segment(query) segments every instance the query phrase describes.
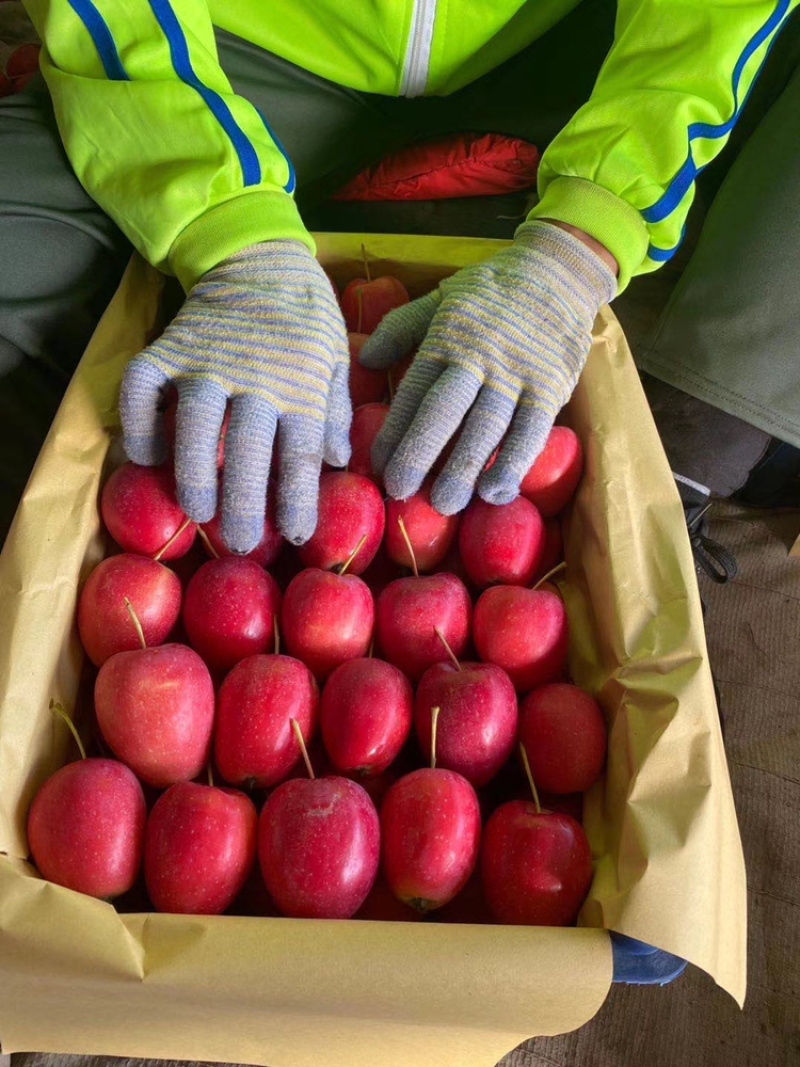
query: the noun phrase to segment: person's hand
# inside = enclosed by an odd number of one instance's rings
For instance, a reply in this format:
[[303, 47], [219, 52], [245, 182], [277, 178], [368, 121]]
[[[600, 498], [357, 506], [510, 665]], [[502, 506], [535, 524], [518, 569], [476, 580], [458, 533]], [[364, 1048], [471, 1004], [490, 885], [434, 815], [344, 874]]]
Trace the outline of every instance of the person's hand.
[[225, 446], [222, 501], [222, 537], [232, 550], [243, 553], [255, 547], [263, 535], [267, 488], [276, 428], [279, 448], [277, 499], [278, 526], [289, 541], [299, 544], [310, 538], [316, 525], [319, 479], [323, 458], [334, 467], [348, 463], [351, 408], [348, 390], [349, 350], [345, 325], [329, 279], [307, 248], [298, 241], [273, 241], [250, 246], [208, 272], [192, 289], [181, 311], [160, 338], [129, 363], [122, 385], [120, 407], [126, 452], [136, 464], [155, 465], [167, 457], [159, 403], [166, 385], [175, 384], [178, 394], [175, 464], [179, 503], [188, 516], [199, 523], [210, 520], [217, 511], [217, 454], [220, 432], [228, 401], [233, 401]]
[[[552, 223], [536, 221], [519, 226], [513, 244], [485, 262], [462, 269], [429, 294], [387, 314], [361, 351], [360, 361], [369, 368], [386, 369], [419, 346], [418, 354], [399, 386], [389, 414], [373, 448], [373, 465], [392, 497], [403, 500], [415, 493], [461, 422], [466, 419], [453, 451], [432, 489], [432, 503], [442, 514], [453, 514], [465, 507], [475, 490], [488, 502], [503, 505], [516, 497], [521, 482], [545, 444], [556, 415], [571, 396], [590, 349], [592, 325], [599, 309], [616, 295], [617, 283], [611, 268], [581, 240]], [[491, 469], [483, 470], [502, 440], [502, 449]]]

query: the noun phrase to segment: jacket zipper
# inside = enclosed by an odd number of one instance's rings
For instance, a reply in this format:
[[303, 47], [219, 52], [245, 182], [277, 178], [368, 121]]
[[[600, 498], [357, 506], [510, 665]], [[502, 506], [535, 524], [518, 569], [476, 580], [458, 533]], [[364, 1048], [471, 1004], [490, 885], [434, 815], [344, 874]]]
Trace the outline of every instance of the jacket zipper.
[[428, 82], [430, 59], [437, 4], [436, 0], [414, 0], [412, 22], [406, 54], [400, 94], [407, 97], [419, 96], [424, 93]]

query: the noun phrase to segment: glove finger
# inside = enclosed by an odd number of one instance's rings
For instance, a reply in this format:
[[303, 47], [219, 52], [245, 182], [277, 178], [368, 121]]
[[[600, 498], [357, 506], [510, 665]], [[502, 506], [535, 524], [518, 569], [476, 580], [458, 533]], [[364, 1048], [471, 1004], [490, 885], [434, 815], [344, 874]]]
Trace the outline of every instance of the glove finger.
[[144, 354], [132, 359], [126, 369], [120, 390], [119, 407], [122, 425], [125, 451], [130, 459], [136, 464], [150, 466], [161, 464], [166, 460], [168, 452], [159, 405], [162, 393], [169, 380], [166, 374], [150, 362]]
[[554, 422], [554, 415], [546, 409], [529, 400], [523, 400], [518, 409], [509, 433], [494, 465], [480, 476], [477, 487], [479, 496], [486, 502], [499, 505], [511, 502], [519, 493], [520, 484], [542, 450]]
[[318, 495], [322, 461], [324, 430], [323, 423], [319, 420], [297, 415], [289, 415], [281, 418], [279, 428], [279, 445], [280, 465], [278, 489], [278, 525], [285, 538], [295, 545], [304, 544], [313, 534], [317, 523]]
[[178, 501], [186, 514], [197, 523], [208, 522], [217, 511], [217, 463], [220, 434], [227, 403], [227, 394], [220, 385], [201, 378], [187, 378], [178, 381], [178, 401], [176, 417], [175, 462]]
[[396, 499], [406, 499], [418, 490], [433, 464], [449, 440], [456, 432], [480, 390], [481, 381], [475, 374], [462, 368], [449, 366], [425, 396], [410, 426], [385, 469], [384, 484], [390, 496]]
[[446, 362], [432, 360], [418, 355], [400, 384], [383, 427], [374, 442], [371, 455], [373, 469], [378, 476], [382, 474], [389, 460], [411, 425], [426, 395], [446, 369]]
[[442, 515], [453, 515], [465, 508], [473, 495], [478, 478], [507, 431], [515, 413], [515, 404], [510, 398], [494, 390], [484, 387], [468, 416], [451, 455], [434, 484], [431, 495], [431, 503]]
[[359, 361], [363, 366], [377, 370], [384, 370], [390, 367], [417, 348], [424, 338], [431, 321], [439, 306], [441, 297], [437, 289], [432, 293], [393, 310], [386, 315], [364, 345], [359, 355]]
[[329, 393], [324, 436], [324, 461], [334, 467], [345, 467], [349, 461], [351, 452], [350, 437], [350, 429], [352, 417], [352, 408], [349, 391], [349, 363], [339, 363], [334, 369]]
[[256, 547], [263, 538], [269, 474], [277, 422], [277, 412], [273, 405], [261, 397], [250, 395], [234, 397], [231, 409], [231, 416], [225, 442], [225, 452], [221, 534], [226, 545], [234, 552], [244, 554]]

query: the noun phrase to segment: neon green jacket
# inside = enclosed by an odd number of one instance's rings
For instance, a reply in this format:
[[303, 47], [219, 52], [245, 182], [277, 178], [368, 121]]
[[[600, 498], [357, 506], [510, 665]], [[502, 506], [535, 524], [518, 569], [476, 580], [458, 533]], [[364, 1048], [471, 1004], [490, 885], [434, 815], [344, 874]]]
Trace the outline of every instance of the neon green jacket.
[[[231, 253], [259, 240], [297, 238], [314, 247], [295, 206], [293, 167], [256, 108], [234, 93], [218, 62], [212, 27], [217, 25], [319, 75], [355, 89], [391, 95], [452, 92], [520, 51], [576, 6], [577, 0], [280, 0], [29, 0], [25, 3], [44, 42], [42, 65], [67, 153], [82, 184], [152, 264], [178, 276], [185, 288]], [[698, 172], [717, 155], [725, 143], [772, 42], [798, 0], [619, 0], [615, 43], [588, 101], [547, 149], [540, 170], [540, 202], [531, 215], [557, 219], [582, 228], [608, 247], [620, 263], [620, 285], [668, 260], [679, 245]]]

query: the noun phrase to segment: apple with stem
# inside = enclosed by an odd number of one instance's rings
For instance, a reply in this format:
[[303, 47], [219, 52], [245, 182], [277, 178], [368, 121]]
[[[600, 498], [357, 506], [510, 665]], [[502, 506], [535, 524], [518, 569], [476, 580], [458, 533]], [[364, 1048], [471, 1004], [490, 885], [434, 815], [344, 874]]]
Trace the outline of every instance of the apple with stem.
[[280, 609], [281, 592], [274, 578], [253, 560], [227, 555], [203, 564], [188, 583], [183, 610], [183, 621], [191, 644], [212, 669], [226, 671], [246, 657], [264, 652], [272, 643], [275, 623]]
[[458, 773], [436, 767], [436, 725], [439, 709], [432, 708], [432, 750], [430, 767], [417, 770], [398, 780], [386, 794], [381, 809], [382, 867], [386, 881], [397, 898], [422, 912], [427, 912], [443, 906], [460, 892], [472, 873], [478, 857], [481, 829], [480, 807], [476, 793], [468, 781]]
[[51, 701], [51, 707], [68, 725], [80, 752], [80, 760], [63, 766], [42, 784], [35, 796], [28, 817], [27, 834], [33, 860], [44, 878], [58, 885], [102, 899], [110, 900], [128, 891], [136, 880], [141, 863], [147, 813], [142, 787], [133, 772], [123, 764], [111, 759], [88, 758], [75, 726], [60, 704]]
[[[298, 549], [298, 555], [306, 567], [330, 570], [340, 567], [349, 560], [349, 569], [354, 576], [361, 574], [375, 556], [384, 534], [385, 519], [383, 499], [380, 492], [372, 480], [364, 476], [342, 471], [333, 471], [321, 475], [319, 486], [319, 515], [317, 527], [311, 538]], [[358, 552], [354, 553], [356, 544], [360, 545]]]
[[395, 277], [388, 275], [372, 278], [364, 247], [362, 244], [362, 255], [366, 277], [353, 279], [343, 290], [341, 300], [341, 308], [348, 330], [352, 332], [368, 334], [372, 333], [387, 312], [409, 302], [409, 295], [404, 285]]
[[209, 556], [216, 558], [235, 555], [252, 561], [264, 568], [272, 566], [280, 554], [285, 542], [278, 528], [275, 510], [275, 492], [269, 492], [263, 537], [256, 547], [242, 557], [232, 552], [223, 541], [221, 531], [221, 512], [207, 523], [198, 526], [198, 534]]
[[104, 559], [91, 573], [81, 593], [78, 605], [78, 628], [82, 644], [92, 662], [98, 667], [117, 652], [134, 650], [140, 647], [140, 638], [131, 613], [135, 611], [147, 645], [158, 645], [166, 641], [176, 624], [180, 614], [182, 593], [180, 580], [172, 570], [147, 557], [124, 553]]
[[214, 749], [217, 768], [226, 782], [249, 789], [272, 787], [286, 778], [301, 759], [301, 751], [291, 724], [297, 721], [305, 742], [310, 743], [318, 723], [319, 690], [313, 676], [306, 665], [293, 657], [279, 654], [276, 647], [275, 655], [256, 655], [243, 660], [229, 672], [219, 689], [214, 734]]
[[292, 779], [277, 787], [265, 804], [259, 820], [258, 855], [263, 878], [270, 895], [283, 915], [294, 917], [327, 918], [350, 918], [362, 907], [375, 881], [380, 859], [380, 824], [374, 805], [362, 787], [349, 779], [336, 776], [315, 778], [298, 723], [293, 723], [309, 774], [309, 779]]
[[441, 767], [458, 772], [476, 788], [483, 786], [495, 776], [507, 761], [514, 747], [518, 719], [517, 696], [512, 682], [502, 669], [492, 664], [459, 661], [450, 649], [444, 636], [438, 634], [452, 662], [436, 663], [426, 671], [419, 684], [414, 703], [414, 724], [417, 738], [424, 756], [430, 760], [432, 746], [431, 709], [438, 705], [437, 760]]
[[172, 644], [148, 648], [140, 634], [143, 646], [140, 650], [120, 652], [108, 659], [99, 670], [95, 685], [95, 712], [102, 736], [115, 755], [130, 767], [142, 781], [159, 789], [197, 776], [207, 763], [214, 716], [214, 688], [208, 669], [196, 652], [184, 645]]
[[533, 801], [514, 800], [498, 807], [486, 823], [481, 850], [481, 874], [485, 900], [498, 922], [519, 925], [565, 926], [573, 924], [588, 892], [592, 878], [591, 850], [582, 826], [568, 815], [542, 810], [523, 744], [521, 754], [533, 795]]
[[526, 692], [558, 677], [566, 668], [569, 636], [566, 612], [561, 597], [545, 589], [528, 589], [517, 586], [495, 586], [486, 590], [480, 597], [475, 607], [473, 623], [473, 636], [476, 649], [481, 660], [494, 664], [504, 669], [519, 692]]
[[414, 561], [419, 572], [429, 572], [435, 570], [447, 555], [456, 538], [460, 519], [460, 515], [442, 516], [431, 504], [431, 483], [427, 480], [418, 492], [404, 501], [389, 499], [386, 503], [386, 550], [390, 558], [399, 564], [413, 569]]
[[337, 573], [318, 569], [304, 570], [290, 582], [284, 597], [281, 617], [282, 629], [289, 653], [304, 662], [319, 680], [326, 678], [335, 668], [345, 661], [365, 656], [371, 644], [375, 618], [375, 607], [371, 591], [360, 578], [347, 572], [349, 565], [357, 555], [364, 540], [364, 536]]
[[180, 558], [190, 550], [195, 539], [196, 527], [181, 510], [175, 494], [175, 478], [170, 467], [144, 467], [126, 463], [113, 472], [107, 480], [101, 494], [101, 511], [103, 520], [111, 536], [124, 551], [166, 561]]
[[366, 778], [380, 775], [392, 764], [405, 744], [411, 728], [413, 692], [407, 678], [394, 666], [378, 659], [358, 658], [342, 664], [331, 674], [325, 686], [320, 707], [320, 723], [323, 740], [332, 764], [337, 772], [359, 778]]
[[594, 699], [576, 686], [565, 683], [551, 683], [533, 690], [523, 701], [520, 708], [519, 736], [529, 755], [532, 773], [540, 788], [555, 794], [583, 793], [592, 786], [602, 772], [606, 755], [606, 726], [600, 707]]
[[[410, 539], [407, 543], [415, 576], [391, 581], [379, 595], [376, 607], [376, 631], [377, 643], [383, 658], [394, 664], [414, 681], [418, 681], [430, 666], [449, 657], [436, 630], [442, 633], [456, 656], [460, 656], [466, 648], [469, 638], [472, 609], [470, 597], [463, 583], [453, 574], [441, 573], [422, 577], [419, 573]], [[405, 526], [400, 518], [399, 524], [402, 531]]]
[[255, 861], [256, 847], [257, 813], [253, 802], [240, 791], [192, 782], [181, 782], [168, 788], [157, 800], [148, 818], [145, 835], [144, 861], [145, 879], [150, 900], [157, 911], [184, 914], [220, 914], [228, 908], [242, 888]]

